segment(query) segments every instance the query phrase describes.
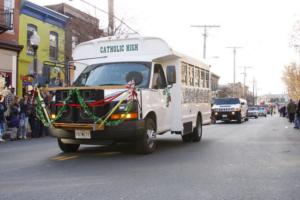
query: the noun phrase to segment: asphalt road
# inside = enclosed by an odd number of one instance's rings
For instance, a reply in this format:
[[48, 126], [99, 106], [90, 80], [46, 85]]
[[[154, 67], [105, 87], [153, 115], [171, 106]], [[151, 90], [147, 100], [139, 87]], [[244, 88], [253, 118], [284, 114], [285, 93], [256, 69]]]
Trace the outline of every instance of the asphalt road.
[[51, 200], [70, 199], [74, 200], [89, 199], [112, 200], [163, 200], [226, 199], [230, 200], [241, 199], [273, 199], [283, 200], [288, 199], [300, 199], [300, 131], [293, 129], [286, 119], [275, 117], [257, 118], [241, 124], [217, 124], [204, 127], [203, 140], [199, 143], [183, 143], [180, 137], [175, 135], [166, 135], [160, 138], [158, 150], [154, 154], [148, 155], [138, 155], [134, 153], [134, 149], [127, 145], [120, 145], [107, 147], [83, 146], [78, 153], [70, 154], [61, 153], [54, 138], [44, 138], [25, 141], [0, 143], [0, 200], [23, 200]]

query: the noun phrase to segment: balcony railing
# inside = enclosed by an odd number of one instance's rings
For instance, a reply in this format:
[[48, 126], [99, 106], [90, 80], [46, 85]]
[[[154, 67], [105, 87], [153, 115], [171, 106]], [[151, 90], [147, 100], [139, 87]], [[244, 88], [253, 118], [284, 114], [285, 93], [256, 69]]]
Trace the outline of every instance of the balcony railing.
[[14, 10], [12, 9], [2, 8], [0, 11], [0, 33], [2, 33], [8, 30], [12, 30], [13, 28], [13, 18]]

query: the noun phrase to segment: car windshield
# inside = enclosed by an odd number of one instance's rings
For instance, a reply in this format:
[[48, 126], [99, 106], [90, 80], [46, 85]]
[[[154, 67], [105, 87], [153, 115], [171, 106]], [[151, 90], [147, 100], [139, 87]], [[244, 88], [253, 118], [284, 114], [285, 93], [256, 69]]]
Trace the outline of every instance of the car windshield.
[[259, 109], [260, 111], [264, 111], [266, 109], [264, 107], [260, 107]]
[[214, 104], [218, 105], [227, 104], [240, 104], [240, 102], [238, 98], [225, 98], [223, 99], [216, 99], [214, 100]]
[[93, 86], [116, 85], [127, 85], [126, 77], [129, 72], [137, 72], [141, 73], [143, 77], [143, 81], [137, 86], [143, 88], [148, 87], [150, 74], [150, 63], [109, 63], [107, 64], [98, 64], [87, 66], [86, 68], [80, 75], [74, 83], [74, 86]]

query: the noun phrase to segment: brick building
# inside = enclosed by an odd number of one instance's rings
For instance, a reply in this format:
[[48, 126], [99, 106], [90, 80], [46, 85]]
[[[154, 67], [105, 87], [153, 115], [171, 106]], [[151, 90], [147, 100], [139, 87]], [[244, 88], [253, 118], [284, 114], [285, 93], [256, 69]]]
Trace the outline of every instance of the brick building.
[[[65, 62], [72, 60], [72, 51], [77, 44], [90, 40], [98, 38], [104, 35], [103, 31], [99, 29], [99, 19], [91, 16], [65, 3], [60, 4], [45, 6], [69, 17], [69, 21], [65, 28], [65, 35], [66, 33], [65, 42]], [[65, 74], [69, 75], [68, 79], [73, 82], [73, 71], [69, 71]]]
[[0, 61], [1, 59], [0, 66], [0, 90], [5, 86], [9, 86], [16, 87], [18, 82], [17, 77], [17, 72], [18, 56], [23, 47], [18, 43], [19, 27], [19, 23], [20, 1], [18, 0], [2, 0], [0, 3]]

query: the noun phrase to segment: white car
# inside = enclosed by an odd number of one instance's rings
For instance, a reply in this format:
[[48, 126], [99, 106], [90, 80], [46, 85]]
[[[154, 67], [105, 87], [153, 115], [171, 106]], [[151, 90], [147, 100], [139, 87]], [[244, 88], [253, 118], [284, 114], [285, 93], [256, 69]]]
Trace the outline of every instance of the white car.
[[247, 115], [250, 119], [250, 117], [254, 117], [256, 120], [258, 117], [259, 112], [257, 107], [249, 107], [248, 110]]

